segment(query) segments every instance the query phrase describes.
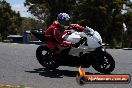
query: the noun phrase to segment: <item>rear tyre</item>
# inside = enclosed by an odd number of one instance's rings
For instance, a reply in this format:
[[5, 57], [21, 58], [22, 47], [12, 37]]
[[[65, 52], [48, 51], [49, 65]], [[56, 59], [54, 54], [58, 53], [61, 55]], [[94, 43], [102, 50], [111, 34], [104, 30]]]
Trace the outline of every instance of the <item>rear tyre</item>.
[[59, 67], [59, 64], [58, 64], [56, 59], [58, 58], [55, 58], [52, 52], [49, 48], [44, 45], [41, 45], [37, 48], [36, 53], [36, 57], [39, 63], [47, 70], [54, 70]]

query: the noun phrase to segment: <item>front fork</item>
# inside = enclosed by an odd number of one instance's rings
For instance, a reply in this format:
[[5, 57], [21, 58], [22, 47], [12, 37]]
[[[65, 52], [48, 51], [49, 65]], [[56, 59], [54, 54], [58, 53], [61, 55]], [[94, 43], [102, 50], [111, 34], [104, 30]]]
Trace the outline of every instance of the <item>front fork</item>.
[[106, 50], [102, 47], [98, 47], [97, 50], [96, 48], [94, 52], [95, 54], [104, 55], [105, 52], [106, 54]]
[[94, 59], [93, 63], [100, 62], [100, 63], [104, 61], [104, 56], [106, 52], [106, 51], [103, 47], [99, 47], [92, 53], [93, 55], [93, 59]]

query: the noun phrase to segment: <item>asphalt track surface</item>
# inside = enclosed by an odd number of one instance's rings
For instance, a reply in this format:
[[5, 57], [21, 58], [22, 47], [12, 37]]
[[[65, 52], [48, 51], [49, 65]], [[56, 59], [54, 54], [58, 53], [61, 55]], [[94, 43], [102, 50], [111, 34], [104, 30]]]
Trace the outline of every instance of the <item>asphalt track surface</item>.
[[[128, 84], [88, 84], [81, 86], [77, 84], [76, 79], [77, 69], [76, 67], [60, 66], [57, 71], [53, 72], [46, 72], [43, 68], [37, 61], [35, 55], [36, 47], [37, 49], [38, 45], [33, 45], [19, 44], [1, 43], [0, 44], [0, 84], [19, 85], [23, 85], [28, 86], [34, 88], [132, 88], [132, 82], [131, 82]], [[112, 74], [128, 74], [132, 75], [132, 50], [113, 49], [107, 49], [107, 50], [115, 59], [116, 63], [116, 67]], [[90, 73], [99, 73], [96, 71], [91, 67], [89, 68], [85, 68], [86, 71]]]

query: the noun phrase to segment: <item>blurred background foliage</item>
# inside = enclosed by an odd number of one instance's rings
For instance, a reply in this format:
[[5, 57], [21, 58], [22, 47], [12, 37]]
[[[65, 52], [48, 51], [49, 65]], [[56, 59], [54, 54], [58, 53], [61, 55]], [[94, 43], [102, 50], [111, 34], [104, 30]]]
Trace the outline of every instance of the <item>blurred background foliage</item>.
[[[43, 27], [44, 31], [55, 19], [56, 21], [57, 14], [61, 12], [65, 12], [70, 14], [72, 18], [72, 23], [77, 23], [83, 26], [88, 26], [98, 31], [101, 35], [103, 39], [103, 42], [110, 44], [114, 46], [132, 46], [131, 44], [132, 42], [132, 2], [129, 0], [25, 0], [24, 6], [28, 8], [28, 12], [29, 12], [36, 17], [34, 18], [30, 18], [20, 17], [20, 13], [12, 10], [10, 4], [8, 3], [4, 0], [0, 0], [0, 35], [2, 38], [3, 40], [9, 34], [19, 34], [23, 32], [25, 30], [38, 29], [42, 29]], [[127, 30], [124, 30], [123, 23], [125, 23], [126, 24]]]

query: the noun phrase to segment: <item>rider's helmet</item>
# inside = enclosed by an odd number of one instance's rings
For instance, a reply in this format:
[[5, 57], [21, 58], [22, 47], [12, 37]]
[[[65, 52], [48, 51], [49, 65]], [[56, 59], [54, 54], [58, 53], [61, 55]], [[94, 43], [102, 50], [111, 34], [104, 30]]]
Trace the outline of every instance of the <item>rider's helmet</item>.
[[64, 27], [65, 26], [69, 26], [70, 21], [70, 17], [69, 14], [65, 13], [59, 13], [57, 17], [57, 21], [58, 21], [60, 25]]

